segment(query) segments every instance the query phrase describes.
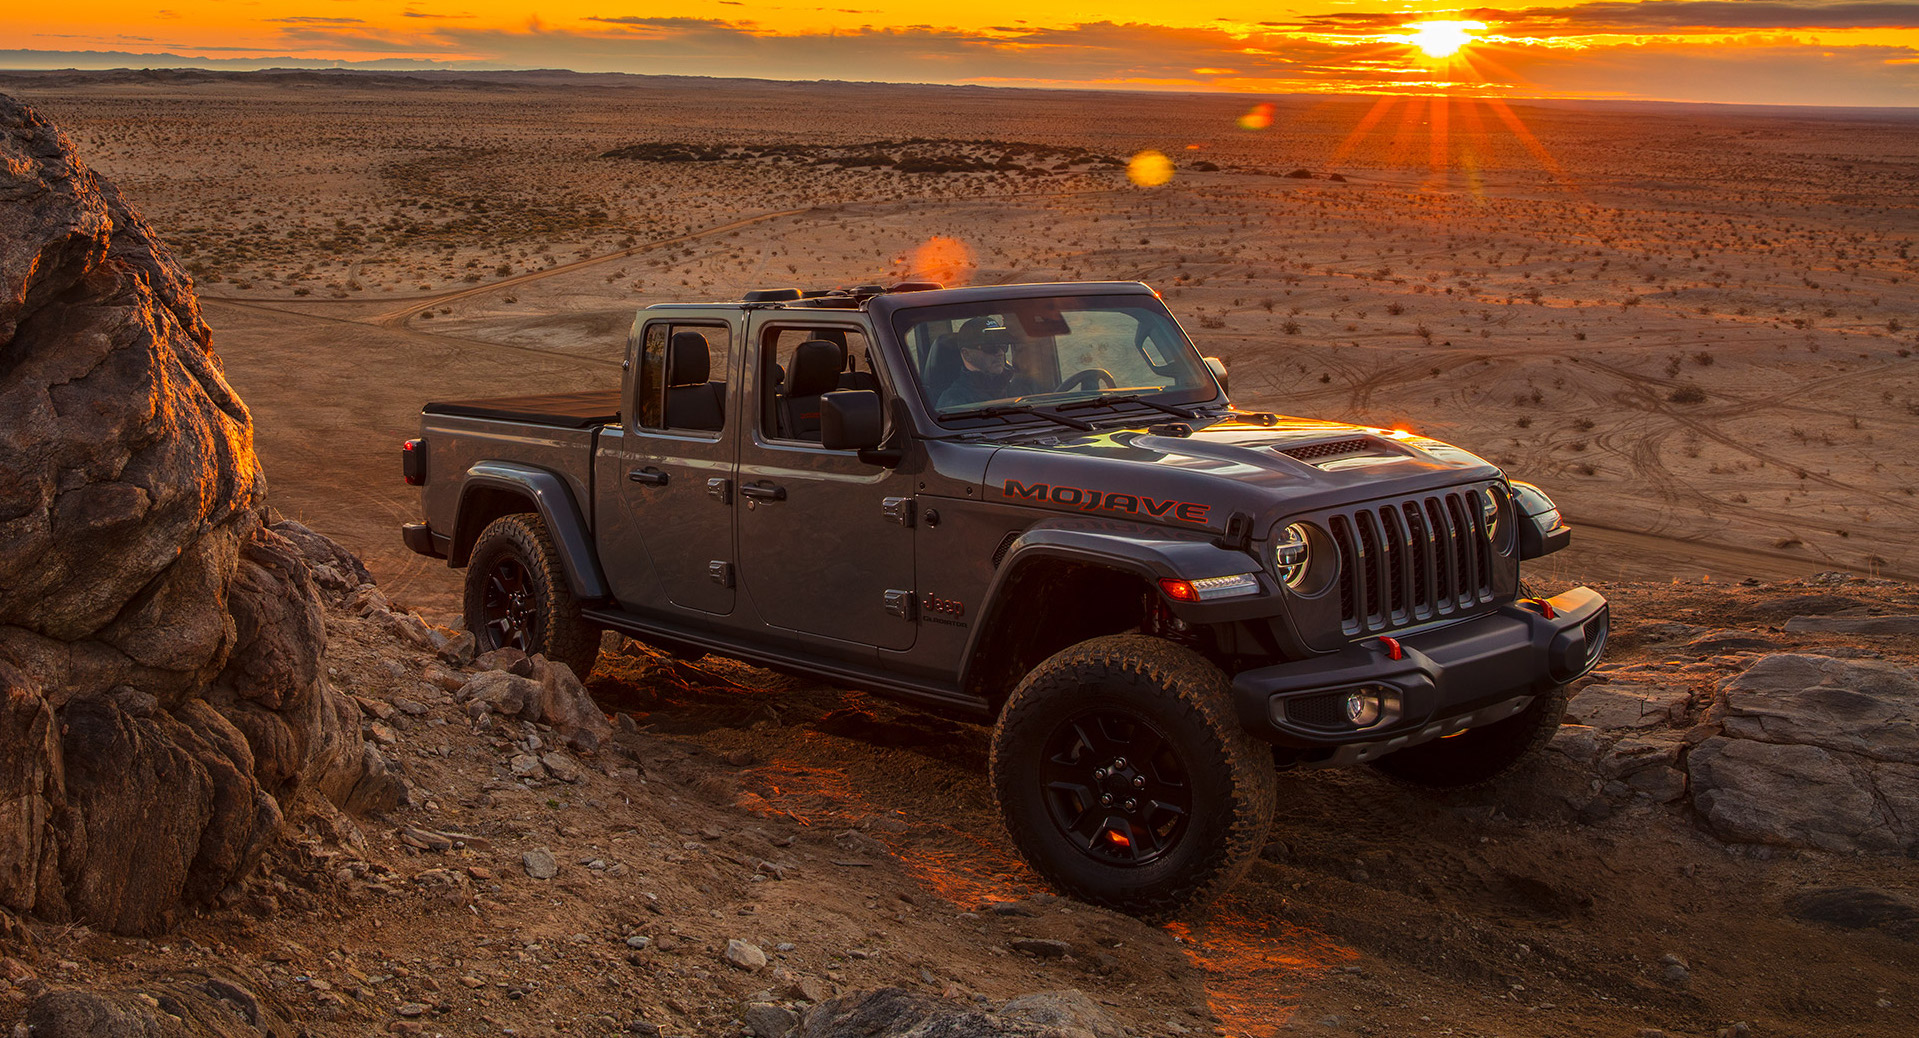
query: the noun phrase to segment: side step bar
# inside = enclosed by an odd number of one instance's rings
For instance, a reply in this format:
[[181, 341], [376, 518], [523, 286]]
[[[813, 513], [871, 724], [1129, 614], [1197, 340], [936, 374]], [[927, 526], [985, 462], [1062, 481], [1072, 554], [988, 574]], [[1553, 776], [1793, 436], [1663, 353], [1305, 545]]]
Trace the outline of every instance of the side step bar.
[[629, 636], [644, 643], [658, 642], [674, 646], [688, 646], [729, 658], [782, 671], [796, 672], [843, 686], [981, 716], [991, 716], [988, 701], [949, 685], [918, 682], [897, 674], [849, 662], [788, 653], [744, 641], [714, 636], [711, 632], [697, 631], [652, 617], [643, 617], [621, 609], [584, 608], [581, 615], [588, 621]]

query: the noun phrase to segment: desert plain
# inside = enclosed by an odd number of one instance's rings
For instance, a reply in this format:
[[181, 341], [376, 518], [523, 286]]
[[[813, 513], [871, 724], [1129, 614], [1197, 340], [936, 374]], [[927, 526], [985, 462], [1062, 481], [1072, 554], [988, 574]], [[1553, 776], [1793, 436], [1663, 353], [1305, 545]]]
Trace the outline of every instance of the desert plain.
[[[789, 285], [813, 289], [926, 277], [952, 285], [1125, 278], [1154, 285], [1204, 353], [1226, 360], [1235, 401], [1248, 407], [1414, 430], [1475, 451], [1551, 492], [1577, 528], [1574, 546], [1534, 568], [1536, 587], [1597, 582], [1620, 602], [1619, 659], [1706, 689], [1724, 670], [1685, 639], [1722, 627], [1771, 632], [1840, 571], [1868, 578], [1833, 608], [1913, 611], [1919, 567], [1919, 253], [1919, 112], [1372, 97], [1261, 98], [547, 74], [0, 73], [0, 86], [62, 125], [88, 163], [113, 179], [190, 269], [228, 375], [253, 412], [274, 506], [362, 555], [387, 597], [447, 625], [459, 614], [459, 573], [403, 550], [397, 532], [419, 503], [398, 476], [398, 450], [427, 400], [612, 386], [635, 308]], [[1011, 997], [1042, 988], [1081, 987], [1141, 1033], [1580, 1034], [1910, 1034], [1915, 1025], [1911, 937], [1821, 929], [1778, 910], [1801, 887], [1913, 887], [1899, 859], [1734, 854], [1658, 810], [1589, 827], [1516, 818], [1494, 794], [1442, 809], [1363, 774], [1289, 777], [1274, 845], [1243, 893], [1209, 917], [1160, 929], [1051, 901], [994, 838], [980, 731], [723, 663], [690, 667], [629, 654], [593, 679], [601, 703], [646, 723], [657, 770], [706, 791], [660, 832], [692, 849], [733, 839], [699, 817], [761, 808], [777, 842], [821, 815], [898, 853], [824, 895], [836, 922], [805, 921], [805, 903], [778, 905], [793, 932], [842, 944], [820, 975]], [[508, 987], [489, 1013], [448, 982], [408, 996], [441, 1033], [589, 1033], [644, 1013], [671, 1033], [737, 1033], [723, 968], [646, 965], [641, 995], [616, 954], [568, 953], [568, 941], [614, 911], [632, 933], [651, 920], [599, 875], [547, 901], [534, 894], [501, 914], [544, 936], [511, 944], [513, 960], [555, 986]], [[439, 968], [465, 917], [404, 937], [410, 916], [375, 897], [326, 903], [299, 951], [398, 986]], [[583, 845], [604, 836], [618, 809], [544, 819], [583, 798], [618, 798], [619, 768], [500, 808], [514, 790], [456, 794], [447, 751], [419, 744], [420, 776], [472, 813], [523, 810], [521, 828]], [[776, 905], [695, 877], [680, 899], [761, 928]], [[1104, 952], [999, 963], [1007, 923]], [[344, 1034], [385, 1026], [384, 990], [322, 1003]], [[1150, 188], [1128, 179], [1128, 160], [1151, 149], [1172, 160], [1173, 178]], [[700, 918], [675, 939], [697, 949], [729, 925]], [[941, 928], [989, 903], [1028, 906]], [[595, 979], [590, 997], [557, 988], [567, 974]], [[371, 661], [343, 658], [342, 668], [378, 685]], [[1910, 661], [1910, 645], [1861, 649]]]

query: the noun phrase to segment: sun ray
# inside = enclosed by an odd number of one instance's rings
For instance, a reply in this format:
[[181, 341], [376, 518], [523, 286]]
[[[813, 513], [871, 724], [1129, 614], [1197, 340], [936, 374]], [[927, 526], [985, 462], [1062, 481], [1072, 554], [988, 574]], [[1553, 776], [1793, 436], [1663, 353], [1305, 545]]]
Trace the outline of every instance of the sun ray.
[[1329, 164], [1335, 166], [1339, 165], [1380, 121], [1387, 114], [1398, 99], [1390, 95], [1380, 97], [1360, 120], [1335, 152]]
[[1414, 150], [1414, 143], [1419, 131], [1419, 123], [1424, 107], [1418, 103], [1417, 99], [1412, 99], [1401, 112], [1401, 122], [1388, 153], [1389, 157], [1397, 164], [1409, 164], [1415, 160], [1418, 153]]
[[1574, 186], [1570, 177], [1505, 102], [1498, 98], [1487, 98], [1486, 102], [1508, 129], [1549, 173], [1564, 186], [1570, 188]]

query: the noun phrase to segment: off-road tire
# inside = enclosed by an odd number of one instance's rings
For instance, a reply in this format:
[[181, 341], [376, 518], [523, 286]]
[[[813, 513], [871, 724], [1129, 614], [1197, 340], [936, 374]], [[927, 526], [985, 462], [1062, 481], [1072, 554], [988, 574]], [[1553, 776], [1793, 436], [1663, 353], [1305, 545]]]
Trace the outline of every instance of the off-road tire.
[[[486, 652], [517, 640], [529, 655], [538, 654], [567, 665], [584, 681], [597, 658], [601, 637], [599, 629], [582, 618], [579, 604], [568, 585], [561, 560], [543, 521], [536, 513], [517, 513], [500, 517], [487, 526], [477, 539], [466, 571], [464, 609], [468, 629], [475, 635], [478, 652]], [[517, 612], [522, 630], [518, 639], [503, 639], [501, 630], [486, 623], [489, 612], [489, 585], [504, 566], [517, 569], [522, 576], [523, 604]], [[497, 597], [501, 588], [491, 588]]]
[[[1048, 658], [1026, 676], [1003, 707], [991, 737], [990, 774], [1005, 825], [1023, 858], [1058, 889], [1080, 899], [1138, 915], [1159, 918], [1210, 899], [1245, 875], [1264, 842], [1275, 808], [1276, 780], [1270, 750], [1243, 729], [1231, 705], [1229, 682], [1219, 669], [1191, 650], [1157, 638], [1132, 634], [1089, 639]], [[1054, 813], [1062, 795], [1043, 775], [1061, 776], [1061, 769], [1095, 771], [1091, 751], [1048, 752], [1061, 739], [1091, 749], [1069, 732], [1090, 717], [1108, 719], [1123, 732], [1130, 723], [1134, 744], [1159, 746], [1151, 761], [1135, 761], [1148, 793], [1183, 788], [1170, 778], [1183, 778], [1189, 810], [1150, 861], [1118, 863], [1108, 855], [1133, 851], [1100, 850], [1103, 832], [1086, 847]]]
[[1370, 763], [1378, 772], [1400, 783], [1421, 789], [1455, 791], [1488, 786], [1545, 746], [1559, 729], [1567, 704], [1567, 688], [1560, 686], [1537, 696], [1524, 711], [1499, 722], [1468, 730], [1451, 738], [1438, 739], [1392, 753]]

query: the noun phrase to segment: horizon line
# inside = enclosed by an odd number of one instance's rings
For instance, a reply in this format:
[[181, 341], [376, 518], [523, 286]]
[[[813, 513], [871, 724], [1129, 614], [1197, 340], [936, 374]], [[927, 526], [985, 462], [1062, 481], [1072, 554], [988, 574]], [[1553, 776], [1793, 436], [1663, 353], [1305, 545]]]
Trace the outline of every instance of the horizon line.
[[[1217, 89], [1085, 84], [995, 84], [971, 82], [805, 79], [711, 74], [573, 70], [561, 67], [493, 65], [478, 62], [456, 66], [413, 59], [374, 59], [363, 62], [301, 58], [290, 56], [215, 58], [182, 55], [169, 52], [148, 53], [125, 51], [56, 51], [0, 49], [0, 77], [15, 73], [95, 75], [164, 72], [201, 72], [228, 75], [253, 75], [283, 73], [332, 73], [350, 76], [429, 74], [437, 76], [540, 74], [642, 80], [697, 80], [746, 83], [1014, 91], [1079, 92], [1229, 98], [1450, 97], [1465, 100], [1492, 98], [1508, 102], [1567, 104], [1684, 106], [1761, 111], [1919, 113], [1919, 105], [1758, 103], [1680, 99], [1458, 92], [1427, 90], [1246, 91]], [[11, 64], [13, 55], [97, 56], [103, 58], [168, 58], [188, 64], [96, 67]], [[288, 62], [241, 69], [217, 63], [251, 64]]]

